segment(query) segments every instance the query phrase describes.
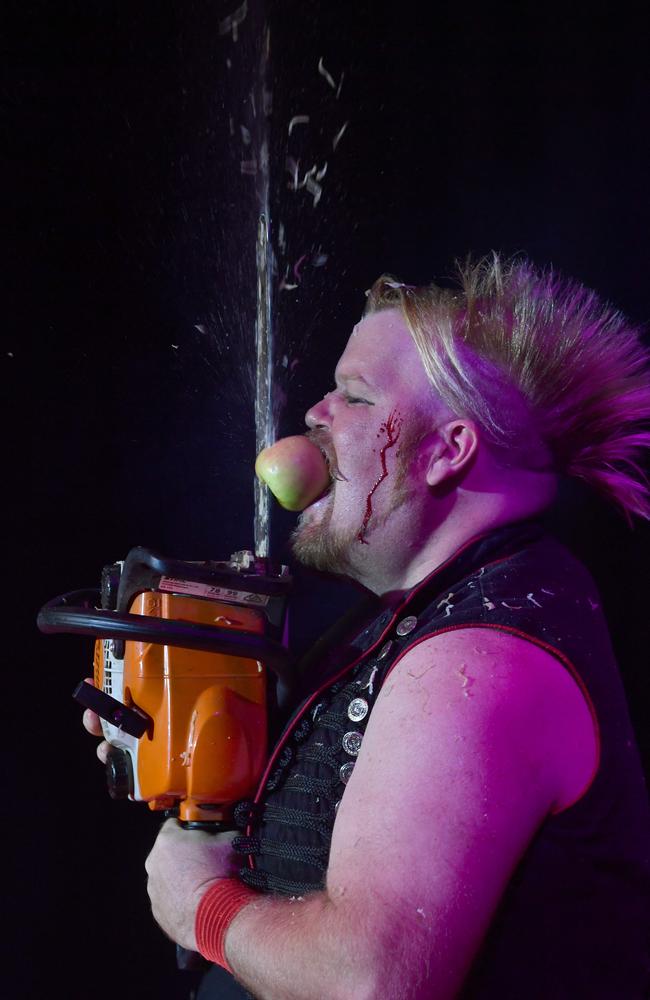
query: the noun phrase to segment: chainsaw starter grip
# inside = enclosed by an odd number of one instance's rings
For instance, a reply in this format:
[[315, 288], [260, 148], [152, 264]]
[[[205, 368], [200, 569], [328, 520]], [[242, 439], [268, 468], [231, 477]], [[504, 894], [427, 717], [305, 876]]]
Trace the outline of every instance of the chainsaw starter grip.
[[90, 684], [84, 681], [78, 684], [73, 693], [73, 698], [86, 708], [90, 709], [100, 717], [138, 739], [142, 737], [151, 726], [152, 720], [140, 710], [136, 710], [126, 705]]

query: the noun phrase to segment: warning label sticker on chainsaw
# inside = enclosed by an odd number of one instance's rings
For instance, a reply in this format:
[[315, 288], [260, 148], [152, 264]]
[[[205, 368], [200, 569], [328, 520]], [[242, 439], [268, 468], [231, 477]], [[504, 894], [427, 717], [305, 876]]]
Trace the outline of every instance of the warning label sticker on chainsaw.
[[162, 591], [191, 595], [231, 603], [247, 605], [266, 606], [271, 598], [267, 595], [233, 589], [163, 576], [157, 588]]

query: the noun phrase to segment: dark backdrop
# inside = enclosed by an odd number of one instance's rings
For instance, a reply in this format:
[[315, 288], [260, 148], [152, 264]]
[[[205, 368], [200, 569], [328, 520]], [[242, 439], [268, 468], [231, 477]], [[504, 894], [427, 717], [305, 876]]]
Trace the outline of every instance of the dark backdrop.
[[[56, 593], [98, 583], [100, 568], [140, 543], [183, 558], [221, 557], [252, 544], [252, 466], [255, 451], [251, 391], [256, 183], [239, 167], [250, 155], [240, 126], [251, 127], [249, 84], [264, 16], [253, 0], [237, 41], [219, 33], [219, 22], [240, 3], [22, 3], [6, 20], [6, 101], [11, 129], [4, 215], [7, 223], [5, 388], [11, 411], [4, 430], [8, 454], [6, 536], [4, 743], [6, 919], [10, 966], [8, 995], [42, 997], [54, 989], [68, 998], [187, 997], [191, 983], [174, 969], [173, 949], [149, 920], [142, 865], [158, 824], [143, 806], [110, 802], [70, 690], [90, 669], [91, 645], [77, 638], [39, 636], [33, 623], [39, 606]], [[364, 304], [363, 290], [386, 269], [414, 283], [448, 276], [454, 256], [490, 251], [523, 252], [596, 288], [640, 323], [649, 317], [648, 101], [650, 96], [646, 40], [622, 5], [481, 5], [349, 2], [277, 0], [266, 9], [271, 28], [271, 121], [272, 215], [280, 278], [301, 259], [299, 288], [277, 293], [278, 382], [286, 396], [280, 431], [299, 432], [305, 408], [330, 387], [332, 366]], [[645, 760], [650, 758], [647, 730], [647, 527], [633, 530], [582, 490], [565, 486], [554, 520], [559, 533], [591, 565], [601, 587]], [[300, 652], [359, 595], [352, 588], [304, 576], [292, 607], [294, 646]], [[328, 161], [321, 201], [287, 188], [286, 156], [300, 157], [303, 169]], [[285, 559], [290, 516], [274, 514], [273, 555]], [[22, 468], [31, 426], [32, 507], [26, 505]], [[339, 97], [317, 68], [320, 57], [337, 85], [345, 72]], [[305, 113], [311, 121], [288, 132], [290, 118]], [[348, 128], [333, 151], [333, 138], [347, 120]]]

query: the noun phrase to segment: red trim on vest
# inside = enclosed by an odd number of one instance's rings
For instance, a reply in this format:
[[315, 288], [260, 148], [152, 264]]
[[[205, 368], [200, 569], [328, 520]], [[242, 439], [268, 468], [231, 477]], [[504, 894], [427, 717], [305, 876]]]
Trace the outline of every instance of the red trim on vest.
[[384, 683], [394, 668], [408, 652], [420, 644], [436, 636], [449, 632], [473, 628], [484, 628], [504, 632], [523, 639], [537, 646], [552, 655], [567, 669], [577, 684], [584, 698], [590, 713], [594, 727], [597, 747], [596, 760], [592, 773], [585, 787], [574, 800], [557, 810], [551, 810], [551, 816], [559, 815], [569, 809], [584, 797], [592, 786], [599, 770], [601, 758], [601, 731], [595, 707], [588, 690], [577, 669], [569, 658], [554, 646], [511, 626], [479, 622], [466, 622], [438, 630], [421, 637], [413, 642], [403, 650], [391, 665], [384, 679]]

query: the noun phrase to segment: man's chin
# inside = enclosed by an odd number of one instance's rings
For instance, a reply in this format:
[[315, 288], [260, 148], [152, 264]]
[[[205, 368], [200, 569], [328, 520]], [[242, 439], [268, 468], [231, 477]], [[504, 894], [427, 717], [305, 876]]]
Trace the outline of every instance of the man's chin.
[[333, 535], [329, 523], [331, 516], [331, 508], [325, 511], [324, 517], [318, 517], [317, 511], [313, 518], [310, 513], [317, 504], [314, 504], [303, 513], [290, 538], [291, 549], [296, 559], [306, 566], [320, 571], [341, 575], [349, 575], [351, 569], [350, 556], [352, 540]]

